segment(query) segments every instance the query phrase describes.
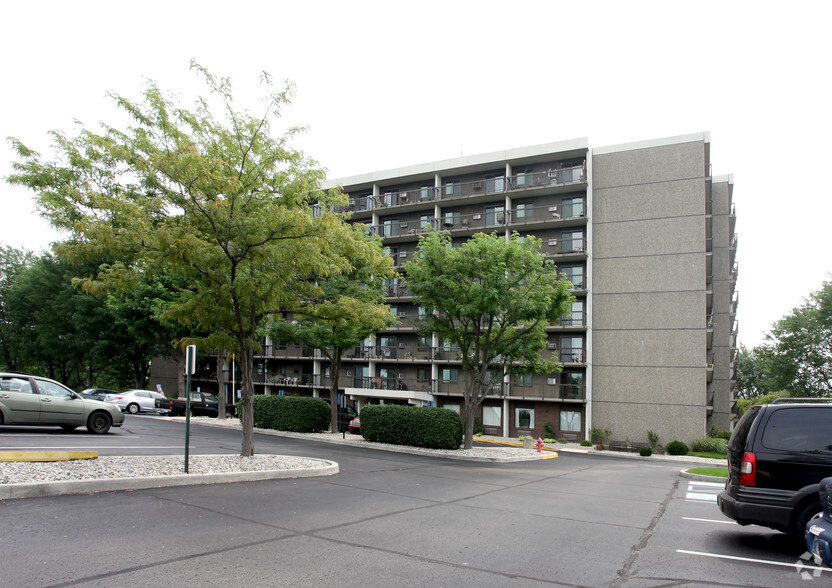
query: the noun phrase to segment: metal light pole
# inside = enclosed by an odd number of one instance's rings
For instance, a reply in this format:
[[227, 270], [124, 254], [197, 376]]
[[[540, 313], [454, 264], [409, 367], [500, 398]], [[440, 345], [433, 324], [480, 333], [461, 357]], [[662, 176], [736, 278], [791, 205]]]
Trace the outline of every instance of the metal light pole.
[[185, 411], [186, 415], [185, 440], [184, 457], [184, 472], [189, 474], [189, 430], [191, 411], [190, 402], [191, 404], [191, 375], [195, 373], [196, 353], [196, 345], [189, 345], [186, 349], [186, 360], [185, 364], [186, 370], [186, 407]]

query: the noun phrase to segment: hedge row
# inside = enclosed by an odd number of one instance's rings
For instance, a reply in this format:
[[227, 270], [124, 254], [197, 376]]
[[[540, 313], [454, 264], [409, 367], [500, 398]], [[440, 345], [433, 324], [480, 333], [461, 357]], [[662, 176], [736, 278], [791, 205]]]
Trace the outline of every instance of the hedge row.
[[440, 449], [458, 449], [462, 442], [464, 426], [459, 415], [452, 410], [432, 407], [414, 407], [399, 405], [367, 405], [360, 411], [361, 435], [369, 441], [383, 443]]
[[[330, 405], [320, 399], [305, 397], [269, 395], [254, 395], [253, 400], [253, 418], [255, 427], [284, 431], [301, 432], [317, 432], [329, 430], [330, 426]], [[242, 402], [237, 402], [238, 415], [242, 418]]]

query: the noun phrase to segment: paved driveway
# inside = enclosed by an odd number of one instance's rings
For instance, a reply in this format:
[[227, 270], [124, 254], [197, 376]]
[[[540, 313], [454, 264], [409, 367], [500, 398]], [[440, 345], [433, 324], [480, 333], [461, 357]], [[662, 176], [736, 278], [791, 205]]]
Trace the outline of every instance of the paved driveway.
[[[600, 455], [562, 455], [555, 459], [507, 464], [478, 464], [275, 437], [256, 437], [257, 451], [333, 459], [340, 464], [341, 474], [325, 478], [285, 480], [5, 501], [0, 503], [4, 531], [0, 537], [0, 584], [4, 586], [159, 586], [527, 586], [549, 584], [565, 586], [747, 585], [768, 586], [828, 585], [831, 575], [794, 567], [801, 554], [785, 545], [780, 535], [764, 529], [728, 524], [711, 501], [692, 498], [688, 480], [678, 477], [679, 465], [629, 460]], [[124, 435], [125, 443], [172, 444], [182, 427], [153, 418]], [[239, 434], [209, 427], [194, 428], [196, 446], [207, 453], [239, 449]]]

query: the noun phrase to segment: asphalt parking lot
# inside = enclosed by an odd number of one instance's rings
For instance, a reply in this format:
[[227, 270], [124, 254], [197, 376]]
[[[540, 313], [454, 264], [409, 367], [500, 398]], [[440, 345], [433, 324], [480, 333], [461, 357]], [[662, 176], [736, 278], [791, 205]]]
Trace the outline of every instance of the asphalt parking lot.
[[[325, 477], [1, 501], [5, 531], [0, 538], [0, 586], [137, 585], [206, 586], [236, 584], [244, 577], [248, 586], [365, 586], [480, 585], [645, 586], [669, 585], [776, 586], [830, 585], [832, 574], [815, 567], [801, 549], [787, 544], [783, 535], [758, 527], [740, 527], [721, 515], [714, 500], [719, 487], [678, 476], [684, 464], [624, 459], [608, 455], [561, 454], [555, 459], [503, 464], [472, 463], [286, 438], [257, 435], [256, 451], [331, 459], [339, 463], [339, 475]], [[161, 455], [182, 452], [184, 426], [152, 417], [129, 417], [123, 428], [103, 437], [46, 430], [0, 430], [0, 448], [96, 449], [107, 455]], [[191, 450], [196, 453], [238, 453], [240, 432], [193, 425]]]

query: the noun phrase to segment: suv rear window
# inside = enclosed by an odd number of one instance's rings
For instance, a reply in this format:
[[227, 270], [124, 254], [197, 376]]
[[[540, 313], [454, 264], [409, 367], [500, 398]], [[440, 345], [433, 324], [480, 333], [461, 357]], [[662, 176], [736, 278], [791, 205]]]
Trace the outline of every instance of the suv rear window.
[[760, 413], [759, 406], [751, 406], [743, 416], [737, 425], [730, 440], [730, 447], [740, 450], [745, 450], [748, 435], [753, 422]]
[[832, 410], [826, 410], [816, 407], [792, 407], [786, 410], [777, 410], [773, 412], [765, 428], [761, 442], [764, 447], [775, 450], [791, 451], [832, 455]]

